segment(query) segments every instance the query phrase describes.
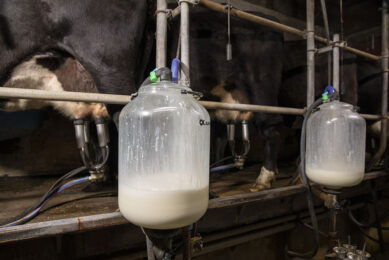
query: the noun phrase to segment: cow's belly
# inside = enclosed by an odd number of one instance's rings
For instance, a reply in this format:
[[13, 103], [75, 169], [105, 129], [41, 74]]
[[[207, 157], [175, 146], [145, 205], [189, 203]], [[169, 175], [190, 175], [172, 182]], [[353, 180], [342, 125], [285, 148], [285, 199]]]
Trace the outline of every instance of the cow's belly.
[[[209, 113], [212, 119], [215, 119], [225, 123], [229, 121], [238, 121], [249, 120], [252, 116], [253, 112], [243, 112], [231, 110], [215, 110]], [[226, 103], [237, 104], [241, 104], [242, 102], [242, 98], [239, 98], [238, 95], [237, 95], [232, 92], [227, 91], [224, 87], [224, 83], [220, 83], [220, 84], [216, 86], [211, 90], [211, 94], [220, 98], [220, 102]], [[241, 92], [239, 96], [243, 96]], [[237, 91], [238, 90], [233, 91], [236, 93]]]

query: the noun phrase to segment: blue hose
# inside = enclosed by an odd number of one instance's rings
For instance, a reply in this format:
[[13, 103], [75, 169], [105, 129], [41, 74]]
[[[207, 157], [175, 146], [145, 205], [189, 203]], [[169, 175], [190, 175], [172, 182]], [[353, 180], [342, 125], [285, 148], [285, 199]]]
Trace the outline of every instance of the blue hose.
[[229, 165], [224, 165], [216, 167], [210, 169], [210, 173], [216, 172], [228, 169], [234, 168], [235, 166], [235, 164], [227, 164]]
[[76, 179], [65, 184], [59, 188], [57, 192], [61, 192], [61, 191], [70, 187], [77, 184], [89, 181], [89, 176], [85, 176], [87, 177], [81, 177], [83, 178]]
[[43, 201], [41, 205], [29, 214], [24, 217], [6, 225], [0, 227], [10, 227], [26, 223], [38, 215], [40, 211], [48, 200], [56, 194], [66, 189], [75, 185], [89, 181], [89, 176], [85, 176], [87, 177], [82, 177], [71, 181], [63, 185], [53, 192], [47, 197], [45, 201]]
[[174, 83], [178, 83], [179, 77], [180, 60], [178, 58], [174, 58], [171, 65], [172, 78], [172, 82]]

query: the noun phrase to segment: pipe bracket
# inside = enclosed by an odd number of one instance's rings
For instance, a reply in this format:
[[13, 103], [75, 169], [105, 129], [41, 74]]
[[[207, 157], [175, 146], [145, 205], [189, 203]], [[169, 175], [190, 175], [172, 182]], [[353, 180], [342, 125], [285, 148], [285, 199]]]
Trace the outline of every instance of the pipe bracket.
[[200, 3], [200, 0], [179, 0], [178, 3], [179, 4], [181, 4], [183, 2], [190, 3], [188, 4], [196, 5]]
[[172, 16], [172, 14], [173, 10], [171, 9], [159, 9], [161, 10], [156, 10], [155, 12], [155, 16], [156, 16], [160, 13], [165, 13], [168, 18]]

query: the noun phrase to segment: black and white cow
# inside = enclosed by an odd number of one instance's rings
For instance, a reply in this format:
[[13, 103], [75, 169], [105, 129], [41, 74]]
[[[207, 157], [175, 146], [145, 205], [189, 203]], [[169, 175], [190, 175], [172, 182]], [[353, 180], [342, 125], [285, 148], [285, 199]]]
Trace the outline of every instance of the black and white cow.
[[[15, 67], [12, 71], [8, 80], [3, 87], [33, 89], [53, 91], [73, 91], [95, 93], [99, 92], [92, 77], [78, 61], [71, 57], [66, 56], [62, 53], [46, 52], [37, 54]], [[0, 102], [0, 110], [10, 112], [31, 109], [41, 109], [47, 106], [51, 106], [56, 110], [71, 119], [88, 118], [86, 117], [99, 118], [109, 118], [108, 112], [104, 104], [98, 103], [71, 102], [57, 101], [51, 101], [28, 99], [13, 99]]]
[[[92, 92], [123, 94], [133, 94], [143, 79], [143, 75], [150, 55], [153, 41], [155, 1], [151, 0], [140, 1], [136, 0], [101, 0], [97, 1], [89, 0], [82, 1], [72, 0], [67, 1], [57, 0], [5, 0], [0, 2], [0, 52], [2, 57], [0, 61], [0, 86], [30, 88], [59, 91], [74, 90]], [[62, 113], [71, 118], [93, 117], [104, 118], [108, 116], [106, 107], [101, 104], [92, 104], [65, 102], [44, 102], [25, 100], [2, 100], [0, 103], [8, 112], [17, 109], [35, 108], [50, 105]], [[119, 106], [109, 106], [110, 114], [120, 110]], [[117, 162], [111, 164], [115, 167]]]
[[[27, 70], [37, 64], [32, 70], [50, 74], [50, 86], [62, 85], [62, 89], [67, 90], [64, 79], [59, 79], [60, 72], [72, 63], [90, 74], [99, 92], [106, 93], [128, 94], [136, 91], [136, 87], [145, 63], [141, 59], [142, 39], [148, 39], [144, 33], [151, 3], [144, 1], [67, 1], [51, 0], [49, 1], [3, 1], [1, 12], [9, 30], [3, 30], [3, 43], [0, 47], [6, 52], [5, 60], [0, 61], [0, 71], [6, 71], [10, 73], [2, 75], [2, 80], [9, 86], [18, 86], [16, 80], [23, 68]], [[277, 105], [282, 69], [282, 35], [252, 23], [232, 18], [232, 40], [234, 57], [232, 61], [225, 62], [225, 48], [227, 31], [225, 15], [211, 12], [203, 8], [192, 8], [191, 39], [191, 86], [194, 90], [203, 92], [206, 98], [231, 103], [247, 103], [269, 105]], [[252, 119], [265, 140], [265, 156], [264, 165], [253, 190], [269, 189], [277, 171], [277, 156], [280, 137], [277, 128], [282, 121], [280, 116], [261, 113], [226, 111], [214, 111], [213, 116], [222, 121], [238, 121]], [[63, 63], [57, 68], [51, 68], [47, 62], [53, 54], [46, 50], [59, 50], [64, 53], [69, 64]], [[177, 23], [172, 26], [171, 50], [175, 53], [179, 28]], [[46, 89], [45, 84], [35, 84], [35, 88]], [[30, 18], [21, 19], [21, 13]], [[37, 52], [41, 54], [27, 58]], [[68, 106], [62, 103], [62, 109]], [[22, 23], [28, 19], [28, 24]], [[70, 115], [75, 112], [70, 109]]]
[[0, 86], [10, 79], [10, 75], [16, 66], [36, 54], [52, 50], [58, 50], [72, 57], [80, 63], [92, 77], [99, 92], [104, 93], [129, 94], [135, 92], [138, 84], [143, 79], [143, 71], [150, 52], [153, 38], [152, 29], [155, 0], [140, 1], [136, 0], [85, 0], [81, 1], [75, 0], [3, 0], [0, 4], [0, 51], [1, 55], [0, 66]]

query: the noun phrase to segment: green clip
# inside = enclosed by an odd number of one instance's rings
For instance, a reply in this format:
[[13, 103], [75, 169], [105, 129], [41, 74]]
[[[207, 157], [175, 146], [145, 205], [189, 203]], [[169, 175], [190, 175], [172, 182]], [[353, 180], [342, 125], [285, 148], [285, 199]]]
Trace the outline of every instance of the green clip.
[[158, 78], [155, 71], [151, 71], [153, 72], [150, 72], [150, 79], [152, 83], [154, 83], [158, 81]]
[[327, 101], [328, 99], [328, 95], [329, 94], [326, 93], [322, 94], [322, 99], [323, 101]]

